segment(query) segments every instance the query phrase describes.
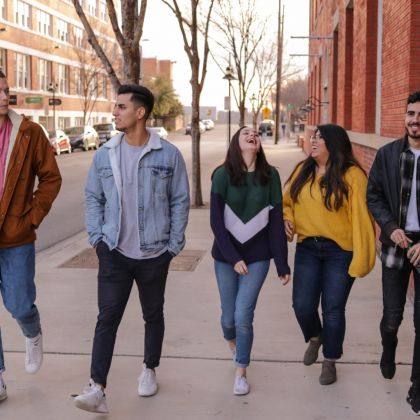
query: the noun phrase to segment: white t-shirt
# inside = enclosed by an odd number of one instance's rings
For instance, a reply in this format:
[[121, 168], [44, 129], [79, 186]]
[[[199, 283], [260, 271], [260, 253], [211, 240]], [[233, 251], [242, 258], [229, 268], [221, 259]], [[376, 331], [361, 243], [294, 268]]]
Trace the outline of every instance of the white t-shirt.
[[415, 155], [415, 160], [411, 190], [410, 198], [407, 213], [407, 217], [406, 221], [405, 230], [408, 231], [415, 232], [420, 231], [419, 217], [417, 205], [417, 170], [418, 162], [420, 155], [420, 149], [410, 148], [411, 152]]

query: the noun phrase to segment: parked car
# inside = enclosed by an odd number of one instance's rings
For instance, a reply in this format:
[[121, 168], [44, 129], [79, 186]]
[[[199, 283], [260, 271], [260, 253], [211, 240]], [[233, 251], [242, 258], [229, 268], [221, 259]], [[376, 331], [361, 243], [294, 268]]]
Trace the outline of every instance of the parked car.
[[71, 153], [72, 149], [69, 137], [65, 134], [63, 130], [57, 129], [56, 131], [52, 130], [48, 131], [48, 133], [49, 139], [54, 151], [57, 156], [61, 154], [63, 152]]
[[213, 120], [209, 119], [204, 119], [206, 120], [202, 120], [202, 121], [205, 126], [206, 130], [209, 130], [214, 129], [215, 124], [214, 124]]
[[99, 137], [97, 132], [90, 126], [75, 126], [64, 129], [64, 131], [68, 136], [70, 140], [72, 150], [79, 148], [87, 152], [90, 148], [95, 149], [99, 149]]
[[260, 136], [264, 136], [262, 135], [268, 136], [272, 136], [273, 134], [274, 129], [274, 125], [272, 122], [272, 120], [263, 120], [259, 125], [258, 131]]
[[[199, 121], [199, 129], [200, 133], [204, 133], [206, 130], [205, 126], [202, 121]], [[187, 124], [185, 131], [185, 134], [191, 134], [191, 123]]]
[[114, 136], [119, 132], [115, 127], [114, 123], [103, 123], [99, 124], [95, 124], [93, 127], [96, 131], [98, 133], [99, 139], [99, 145], [101, 146]]
[[163, 127], [148, 127], [149, 130], [153, 132], [155, 132], [163, 139], [167, 140], [168, 138], [168, 134], [167, 130]]

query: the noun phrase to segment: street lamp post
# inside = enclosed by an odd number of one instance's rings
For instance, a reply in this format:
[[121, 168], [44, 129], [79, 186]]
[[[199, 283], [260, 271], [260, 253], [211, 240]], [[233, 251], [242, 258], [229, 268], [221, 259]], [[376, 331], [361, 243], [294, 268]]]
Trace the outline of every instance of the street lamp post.
[[57, 86], [55, 82], [51, 82], [49, 85], [48, 90], [50, 92], [52, 92], [53, 110], [53, 127], [54, 133], [56, 130], [56, 124], [55, 105], [55, 94], [57, 90]]
[[257, 100], [257, 99], [254, 92], [250, 99], [252, 108], [253, 127], [255, 129], [256, 129], [257, 123], [256, 113], [255, 108], [255, 103]]
[[223, 78], [223, 79], [228, 80], [228, 131], [228, 143], [230, 143], [231, 135], [231, 81], [236, 79], [234, 76], [232, 68], [230, 66], [226, 67], [225, 74]]

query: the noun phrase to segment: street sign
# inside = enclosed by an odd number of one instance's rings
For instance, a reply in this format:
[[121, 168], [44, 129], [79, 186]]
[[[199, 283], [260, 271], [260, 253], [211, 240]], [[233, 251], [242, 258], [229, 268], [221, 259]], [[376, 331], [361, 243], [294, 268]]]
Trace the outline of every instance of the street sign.
[[49, 101], [49, 105], [51, 106], [56, 105], [60, 105], [62, 104], [62, 100], [59, 98], [53, 98], [55, 99], [50, 98]]
[[9, 97], [9, 105], [17, 105], [17, 95], [13, 94], [12, 93]]
[[43, 97], [27, 97], [26, 96], [25, 101], [27, 104], [42, 103], [43, 101]]

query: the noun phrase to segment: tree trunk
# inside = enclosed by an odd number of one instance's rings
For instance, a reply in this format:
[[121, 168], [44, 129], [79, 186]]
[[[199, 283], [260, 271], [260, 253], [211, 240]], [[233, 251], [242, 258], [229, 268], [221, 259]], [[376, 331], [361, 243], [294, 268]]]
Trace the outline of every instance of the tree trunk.
[[194, 76], [191, 81], [192, 89], [192, 114], [191, 127], [192, 149], [192, 198], [191, 202], [193, 207], [199, 207], [203, 206], [202, 192], [201, 188], [200, 151], [200, 144], [201, 134], [199, 128], [200, 114], [199, 116], [200, 93], [199, 87]]

